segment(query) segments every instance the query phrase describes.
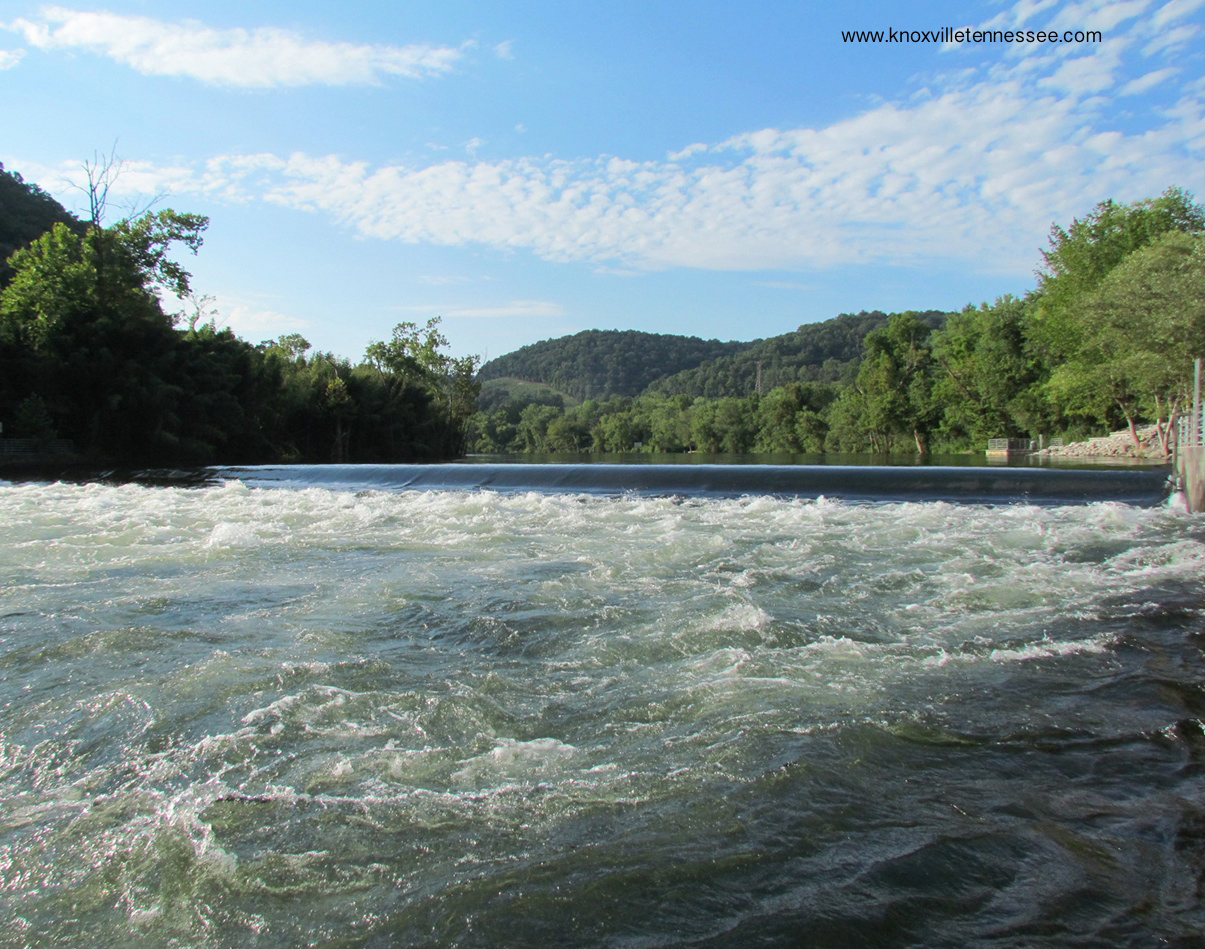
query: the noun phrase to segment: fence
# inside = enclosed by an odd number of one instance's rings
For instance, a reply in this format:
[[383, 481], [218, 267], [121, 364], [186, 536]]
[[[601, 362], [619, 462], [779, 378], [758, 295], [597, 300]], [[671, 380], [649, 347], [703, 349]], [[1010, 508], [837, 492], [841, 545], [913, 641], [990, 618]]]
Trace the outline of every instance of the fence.
[[1205, 446], [1205, 406], [1201, 406], [1195, 414], [1191, 410], [1179, 418], [1178, 445], [1183, 446]]
[[1048, 439], [1043, 436], [1036, 439], [1012, 438], [996, 438], [988, 440], [987, 453], [992, 454], [1030, 452], [1035, 452], [1044, 448], [1055, 447], [1061, 447], [1065, 444], [1063, 438], [1054, 438]]

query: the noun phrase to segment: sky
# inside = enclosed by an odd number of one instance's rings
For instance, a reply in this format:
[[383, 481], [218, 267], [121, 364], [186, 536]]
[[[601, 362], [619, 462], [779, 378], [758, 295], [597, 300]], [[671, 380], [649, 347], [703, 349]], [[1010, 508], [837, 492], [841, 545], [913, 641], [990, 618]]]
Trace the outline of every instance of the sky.
[[[389, 339], [395, 324], [439, 317], [452, 354], [493, 358], [530, 343], [590, 329], [630, 329], [743, 341], [772, 336], [846, 312], [956, 309], [1031, 290], [1052, 223], [1067, 225], [1105, 199], [1136, 202], [1175, 186], [1205, 194], [1205, 4], [1199, 0], [928, 0], [924, 3], [694, 0], [376, 0], [372, 2], [115, 0], [54, 5], [0, 0], [0, 161], [77, 212], [85, 210], [86, 165], [115, 159], [108, 223], [150, 205], [209, 216], [204, 246], [195, 258], [181, 249], [196, 299], [172, 308], [201, 313], [253, 343], [299, 332], [318, 349], [359, 361], [370, 341]], [[929, 35], [943, 28], [1054, 32], [1056, 41], [959, 42]], [[908, 41], [847, 42], [842, 31], [891, 29]]]

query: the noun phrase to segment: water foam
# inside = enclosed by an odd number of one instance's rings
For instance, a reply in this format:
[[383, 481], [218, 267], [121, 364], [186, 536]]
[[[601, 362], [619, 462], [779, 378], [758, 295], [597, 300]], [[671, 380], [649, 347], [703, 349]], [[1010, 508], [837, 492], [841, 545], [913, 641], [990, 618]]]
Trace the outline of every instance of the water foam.
[[[1030, 740], [1046, 747], [1106, 729], [1083, 774], [1106, 781], [1169, 744], [1152, 740], [1184, 716], [1167, 697], [1174, 661], [1147, 688], [1141, 663], [1175, 650], [1158, 630], [1189, 620], [1200, 601], [1205, 545], [1198, 517], [1122, 505], [981, 507], [940, 503], [853, 505], [830, 500], [630, 498], [522, 492], [266, 490], [235, 483], [193, 490], [101, 485], [12, 486], [0, 489], [0, 517], [8, 532], [0, 554], [0, 804], [0, 867], [32, 929], [66, 945], [72, 917], [103, 937], [234, 945], [332, 940], [367, 911], [455, 942], [448, 920], [475, 920], [547, 942], [504, 902], [546, 879], [579, 917], [648, 897], [668, 906], [714, 881], [736, 895], [798, 887], [837, 900], [824, 875], [806, 875], [813, 856], [873, 881], [875, 842], [886, 831], [909, 854], [947, 837], [974, 851], [985, 823], [1032, 845], [1031, 827], [992, 795], [1040, 811], [1081, 764], [1074, 746], [1020, 760]], [[1045, 871], [993, 853], [1017, 880]], [[1051, 866], [1074, 867], [1062, 851], [1042, 851]], [[446, 897], [446, 918], [422, 915]], [[687, 915], [708, 916], [706, 898]]]

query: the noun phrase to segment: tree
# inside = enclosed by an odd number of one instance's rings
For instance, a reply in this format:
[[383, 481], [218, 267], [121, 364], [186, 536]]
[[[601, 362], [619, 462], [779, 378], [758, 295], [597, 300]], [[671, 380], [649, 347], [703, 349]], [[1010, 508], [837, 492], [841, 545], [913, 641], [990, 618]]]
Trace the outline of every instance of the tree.
[[1084, 297], [1094, 291], [1112, 270], [1133, 252], [1154, 242], [1168, 232], [1199, 233], [1205, 229], [1205, 209], [1194, 203], [1190, 194], [1179, 188], [1170, 188], [1159, 197], [1126, 205], [1109, 200], [1099, 204], [1084, 219], [1076, 219], [1067, 230], [1057, 225], [1052, 226], [1049, 238], [1050, 248], [1042, 252], [1045, 269], [1039, 272], [1035, 306], [1029, 326], [1031, 341], [1052, 367], [1061, 360], [1072, 356], [1083, 341], [1077, 306]]
[[[196, 253], [209, 219], [171, 210], [145, 211], [104, 227], [110, 188], [121, 166], [110, 157], [85, 164], [90, 225], [78, 223], [49, 198], [0, 169], [0, 239], [37, 237], [11, 256], [11, 277], [0, 289], [0, 419], [10, 420], [15, 431], [72, 438], [80, 451], [106, 461], [141, 462], [429, 460], [462, 454], [477, 392], [477, 357], [449, 358], [436, 317], [424, 327], [400, 323], [389, 342], [370, 346], [369, 363], [358, 368], [328, 353], [312, 354], [309, 342], [295, 333], [254, 348], [218, 326], [205, 298], [193, 295], [189, 273], [173, 256], [180, 246]], [[31, 208], [32, 222], [50, 220], [54, 226], [39, 236], [1, 219], [15, 201], [19, 217]], [[179, 329], [163, 305], [175, 295], [189, 312]]]
[[548, 431], [553, 422], [562, 417], [561, 411], [551, 406], [532, 404], [522, 410], [518, 426], [518, 436], [525, 452], [545, 452], [550, 450], [548, 443]]
[[989, 438], [1020, 436], [1043, 428], [1039, 401], [1032, 395], [1032, 388], [1040, 379], [1038, 368], [1027, 355], [1025, 330], [1029, 309], [1028, 302], [1006, 294], [991, 305], [969, 306], [949, 319], [944, 328], [931, 336], [931, 353], [935, 363], [933, 397], [942, 412], [941, 428], [948, 436], [969, 438], [974, 445], [982, 447]]
[[1164, 452], [1170, 454], [1170, 436], [1176, 414], [1188, 397], [1188, 367], [1194, 357], [1205, 355], [1205, 235], [1171, 231], [1132, 253], [1110, 271], [1093, 292], [1087, 293], [1068, 308], [1082, 335], [1078, 350], [1054, 370], [1047, 385], [1054, 400], [1067, 408], [1106, 419], [1114, 408], [1126, 419], [1135, 447], [1141, 449], [1136, 426], [1140, 417], [1154, 418]]
[[860, 432], [874, 452], [891, 452], [896, 435], [911, 435], [919, 454], [928, 452], [928, 439], [938, 420], [937, 407], [932, 397], [932, 359], [928, 344], [931, 328], [911, 312], [893, 315], [885, 327], [868, 333], [863, 342], [863, 357], [851, 392], [840, 408], [841, 424], [838, 430], [844, 439]]
[[313, 346], [299, 332], [280, 336], [274, 341], [265, 344], [265, 348], [279, 352], [291, 363], [304, 363], [305, 355]]
[[[15, 275], [0, 297], [0, 320], [8, 324], [7, 334], [22, 352], [23, 381], [31, 394], [42, 395], [58, 427], [88, 451], [125, 451], [153, 439], [169, 422], [170, 389], [165, 380], [164, 362], [177, 340], [150, 284], [166, 249], [155, 245], [169, 233], [157, 228], [139, 229], [135, 239], [127, 228], [101, 229], [92, 226], [82, 236], [60, 223], [27, 248], [17, 251], [11, 259]], [[177, 287], [187, 277], [177, 271]]]
[[830, 388], [820, 383], [791, 383], [773, 389], [759, 400], [756, 410], [757, 431], [753, 449], [758, 452], [822, 452], [827, 427], [820, 413], [827, 407], [832, 398]]
[[405, 322], [395, 325], [389, 342], [374, 341], [367, 347], [365, 359], [382, 376], [390, 373], [401, 386], [413, 386], [427, 393], [441, 414], [440, 431], [435, 440], [435, 450], [446, 456], [462, 455], [467, 443], [470, 420], [475, 412], [480, 386], [477, 372], [480, 360], [477, 356], [452, 357], [442, 351], [449, 342], [439, 329], [441, 319], [437, 316], [429, 319], [423, 328], [412, 322]]
[[439, 351], [449, 343], [438, 328], [442, 320], [437, 316], [429, 319], [423, 329], [413, 322], [403, 322], [396, 325], [388, 342], [371, 342], [366, 351], [366, 359], [382, 371], [388, 371], [408, 381], [427, 383], [443, 373], [447, 358]]
[[135, 268], [141, 276], [143, 288], [155, 292], [163, 291], [183, 300], [191, 295], [190, 273], [169, 256], [169, 251], [175, 244], [182, 244], [195, 255], [203, 243], [203, 233], [208, 227], [209, 219], [203, 215], [176, 212], [169, 209], [145, 214], [137, 218], [120, 220], [111, 230], [116, 236], [124, 253], [130, 257]]

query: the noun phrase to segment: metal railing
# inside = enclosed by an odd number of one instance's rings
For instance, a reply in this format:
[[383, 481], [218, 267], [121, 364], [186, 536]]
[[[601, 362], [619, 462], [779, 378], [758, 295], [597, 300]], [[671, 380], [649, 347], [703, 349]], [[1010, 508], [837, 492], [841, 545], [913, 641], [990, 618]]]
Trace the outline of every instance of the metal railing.
[[1178, 445], [1183, 446], [1200, 446], [1205, 445], [1205, 407], [1201, 407], [1196, 413], [1191, 410], [1178, 419]]
[[1042, 437], [1038, 439], [1012, 438], [997, 438], [989, 439], [987, 449], [988, 453], [1032, 452], [1047, 448], [1064, 446], [1064, 438], [1048, 438]]

